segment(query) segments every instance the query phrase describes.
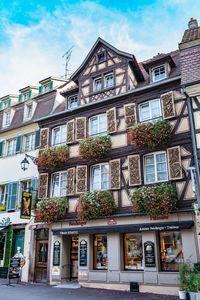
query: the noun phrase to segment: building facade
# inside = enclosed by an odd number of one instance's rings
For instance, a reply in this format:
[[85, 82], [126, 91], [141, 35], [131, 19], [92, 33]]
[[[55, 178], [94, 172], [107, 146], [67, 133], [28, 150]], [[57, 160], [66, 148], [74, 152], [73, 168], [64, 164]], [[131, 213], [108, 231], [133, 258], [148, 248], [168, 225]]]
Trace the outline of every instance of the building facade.
[[[60, 165], [53, 170], [39, 169], [38, 200], [55, 197], [64, 197], [69, 205], [63, 220], [49, 224], [31, 222], [26, 228], [26, 243], [31, 245], [28, 262], [26, 266], [27, 270], [24, 280], [43, 282], [54, 284], [67, 280], [76, 280], [86, 286], [109, 286], [113, 288], [129, 289], [130, 282], [137, 282], [140, 286], [140, 291], [151, 290], [164, 292], [165, 286], [168, 293], [175, 293], [177, 286], [177, 277], [180, 264], [188, 258], [195, 262], [199, 259], [198, 252], [195, 218], [192, 205], [195, 199], [191, 178], [187, 168], [194, 165], [187, 101], [181, 90], [180, 55], [179, 51], [158, 55], [149, 60], [139, 64], [133, 55], [120, 51], [99, 38], [81, 65], [71, 78], [61, 93], [65, 98], [65, 103], [61, 103], [50, 116], [37, 119], [40, 129], [40, 154], [51, 146], [69, 145], [69, 162]], [[163, 184], [172, 187], [176, 190], [178, 199], [176, 208], [170, 214], [152, 215], [143, 211], [133, 211], [132, 194], [143, 187], [147, 190], [153, 187], [163, 186]], [[139, 147], [130, 142], [130, 130], [141, 124], [154, 123], [164, 120], [171, 125], [172, 132], [169, 140], [154, 147]], [[97, 218], [78, 219], [81, 195], [87, 192], [95, 193], [97, 191], [109, 191], [115, 201], [116, 208], [111, 215]], [[86, 137], [96, 138], [108, 135], [111, 141], [111, 151], [97, 159], [81, 159], [80, 144]]]

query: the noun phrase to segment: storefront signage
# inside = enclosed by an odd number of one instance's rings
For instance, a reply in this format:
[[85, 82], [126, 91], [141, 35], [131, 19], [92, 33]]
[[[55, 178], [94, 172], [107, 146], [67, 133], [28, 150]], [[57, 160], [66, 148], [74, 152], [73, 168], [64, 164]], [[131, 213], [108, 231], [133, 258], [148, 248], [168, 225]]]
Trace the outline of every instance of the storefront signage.
[[145, 261], [145, 267], [153, 267], [157, 266], [155, 264], [155, 254], [154, 243], [150, 241], [148, 241], [144, 243], [144, 247]]
[[168, 230], [166, 231], [171, 230], [179, 230], [180, 228], [180, 226], [178, 225], [163, 225], [159, 226], [155, 225], [147, 226], [143, 225], [145, 226], [140, 226], [139, 229], [139, 231], [163, 231]]
[[79, 265], [82, 266], [87, 266], [87, 241], [83, 240], [81, 240], [80, 243], [80, 250]]
[[80, 226], [78, 225], [83, 226], [87, 224], [87, 222], [83, 221], [70, 221], [69, 224], [69, 226]]
[[18, 278], [20, 278], [20, 260], [22, 259], [18, 258], [14, 258], [14, 257], [10, 259], [9, 274], [9, 279]]
[[55, 241], [54, 243], [53, 250], [53, 266], [60, 266], [60, 243], [59, 241]]
[[117, 225], [117, 223], [115, 219], [111, 219], [106, 223], [111, 226], [112, 225]]
[[29, 219], [31, 218], [31, 214], [32, 198], [32, 193], [26, 192], [22, 192], [21, 207], [20, 214], [20, 218], [23, 219]]
[[53, 267], [52, 271], [52, 275], [59, 276], [60, 274], [60, 268], [56, 266], [54, 267]]

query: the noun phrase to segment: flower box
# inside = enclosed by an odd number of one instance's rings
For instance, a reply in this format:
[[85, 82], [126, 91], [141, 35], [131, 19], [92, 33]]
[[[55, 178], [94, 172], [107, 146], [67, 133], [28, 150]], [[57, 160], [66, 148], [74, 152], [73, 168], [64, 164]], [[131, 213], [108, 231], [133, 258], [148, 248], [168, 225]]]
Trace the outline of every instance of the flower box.
[[171, 137], [172, 129], [169, 121], [163, 120], [159, 120], [155, 123], [143, 123], [139, 124], [135, 127], [130, 129], [128, 133], [128, 136], [129, 142], [137, 147], [147, 147], [151, 149], [153, 149], [157, 147], [167, 143]]
[[107, 190], [103, 190], [105, 191], [101, 191], [87, 192], [81, 195], [79, 200], [78, 209], [78, 216], [80, 220], [85, 220], [96, 219], [100, 217], [105, 216], [111, 215], [116, 208], [115, 200], [114, 199], [112, 193]]
[[176, 189], [173, 185], [163, 184], [162, 185], [146, 186], [144, 186], [136, 190], [133, 194], [131, 198], [131, 199], [133, 206], [133, 212], [143, 212], [151, 216], [167, 216], [171, 215], [172, 211], [176, 209], [176, 204], [178, 199], [177, 197], [177, 193]]
[[51, 171], [54, 171], [56, 167], [61, 165], [65, 163], [69, 160], [69, 148], [66, 144], [65, 146], [56, 146], [45, 149], [41, 154], [40, 152], [37, 163], [40, 168], [43, 169]]
[[36, 220], [39, 222], [50, 223], [55, 222], [64, 218], [66, 211], [67, 206], [68, 208], [68, 199], [64, 198], [52, 198], [48, 199], [43, 199], [37, 203], [35, 211]]
[[79, 152], [80, 156], [82, 159], [86, 159], [92, 161], [97, 161], [106, 155], [111, 149], [111, 140], [110, 136], [106, 135], [108, 136], [102, 136], [90, 137], [86, 138], [80, 142], [79, 147]]

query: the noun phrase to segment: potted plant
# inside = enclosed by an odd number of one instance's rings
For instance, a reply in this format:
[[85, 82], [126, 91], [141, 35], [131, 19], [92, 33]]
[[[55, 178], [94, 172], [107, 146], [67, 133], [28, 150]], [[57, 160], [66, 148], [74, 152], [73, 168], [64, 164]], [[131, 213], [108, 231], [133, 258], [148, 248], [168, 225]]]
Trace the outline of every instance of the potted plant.
[[198, 273], [194, 273], [193, 271], [191, 272], [187, 275], [186, 276], [186, 277], [188, 281], [188, 285], [187, 290], [189, 291], [190, 299], [191, 300], [200, 300], [200, 274]]
[[179, 276], [178, 278], [180, 283], [179, 292], [179, 299], [187, 299], [188, 280], [187, 275], [188, 275], [190, 271], [189, 264], [187, 262], [183, 262], [185, 263], [182, 263], [179, 269]]

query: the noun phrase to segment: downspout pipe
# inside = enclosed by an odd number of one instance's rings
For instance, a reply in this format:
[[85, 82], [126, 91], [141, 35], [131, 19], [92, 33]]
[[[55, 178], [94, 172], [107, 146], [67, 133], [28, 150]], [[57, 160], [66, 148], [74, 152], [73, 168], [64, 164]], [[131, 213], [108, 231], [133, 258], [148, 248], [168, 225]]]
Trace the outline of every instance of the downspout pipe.
[[198, 161], [196, 141], [195, 136], [194, 121], [191, 104], [190, 99], [190, 97], [186, 91], [184, 86], [183, 85], [182, 90], [183, 92], [186, 97], [188, 109], [190, 126], [191, 134], [192, 146], [194, 157], [194, 161], [196, 172], [196, 186], [197, 190], [196, 193], [198, 205], [199, 211], [200, 209], [200, 178], [199, 165]]

